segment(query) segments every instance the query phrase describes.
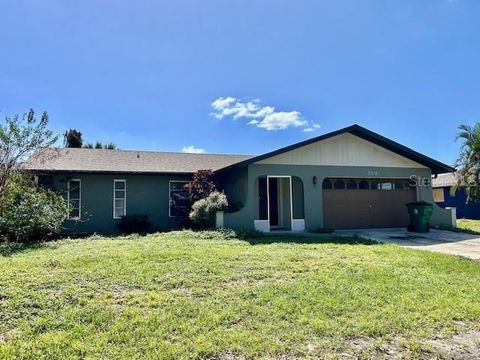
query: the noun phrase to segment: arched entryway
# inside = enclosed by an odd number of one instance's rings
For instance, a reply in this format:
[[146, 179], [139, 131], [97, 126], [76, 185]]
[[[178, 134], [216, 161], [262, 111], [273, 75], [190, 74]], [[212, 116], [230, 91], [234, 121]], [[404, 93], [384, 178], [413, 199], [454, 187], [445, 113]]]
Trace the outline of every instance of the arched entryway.
[[301, 231], [305, 230], [304, 219], [303, 183], [299, 177], [287, 175], [268, 175], [257, 178], [258, 206], [258, 216], [255, 222], [255, 229], [263, 231], [279, 230], [294, 231]]

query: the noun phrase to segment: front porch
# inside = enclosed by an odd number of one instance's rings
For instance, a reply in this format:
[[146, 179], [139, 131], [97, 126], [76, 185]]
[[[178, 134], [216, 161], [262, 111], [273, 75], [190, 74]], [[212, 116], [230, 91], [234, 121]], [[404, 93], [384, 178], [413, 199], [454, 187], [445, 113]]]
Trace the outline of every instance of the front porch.
[[305, 231], [303, 184], [299, 177], [287, 175], [268, 175], [257, 178], [255, 189], [258, 201], [257, 213], [258, 217], [254, 221], [254, 229], [263, 232], [280, 231], [285, 231], [300, 232]]

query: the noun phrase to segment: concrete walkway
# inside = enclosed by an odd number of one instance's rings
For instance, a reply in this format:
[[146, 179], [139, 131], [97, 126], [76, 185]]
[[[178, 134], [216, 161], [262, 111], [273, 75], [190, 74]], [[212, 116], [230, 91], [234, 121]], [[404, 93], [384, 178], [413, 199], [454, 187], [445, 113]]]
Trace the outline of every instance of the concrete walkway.
[[406, 247], [443, 253], [462, 256], [477, 260], [480, 260], [480, 235], [473, 235], [442, 230], [433, 229], [428, 233], [417, 233], [409, 232], [405, 229], [398, 229], [369, 229], [347, 230], [338, 230], [334, 232], [335, 235], [344, 236], [351, 236], [355, 235], [366, 238], [385, 243], [391, 243]]

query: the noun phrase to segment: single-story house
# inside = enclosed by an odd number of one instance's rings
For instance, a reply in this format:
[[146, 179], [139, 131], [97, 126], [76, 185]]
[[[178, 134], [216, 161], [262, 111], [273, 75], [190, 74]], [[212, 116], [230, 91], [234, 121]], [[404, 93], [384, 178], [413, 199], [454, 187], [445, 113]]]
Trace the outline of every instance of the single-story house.
[[476, 219], [480, 219], [480, 202], [468, 201], [464, 189], [460, 187], [452, 196], [451, 189], [455, 182], [455, 173], [448, 173], [446, 174], [442, 174], [432, 180], [433, 193], [433, 198], [437, 205], [443, 208], [454, 207], [456, 208], [456, 212], [457, 218]]
[[[381, 227], [406, 227], [410, 221], [405, 204], [420, 199], [433, 203], [431, 181], [432, 175], [453, 172], [451, 167], [406, 147], [358, 125], [354, 125], [258, 156], [203, 154], [85, 149], [46, 149], [35, 154], [24, 166], [25, 170], [38, 174], [40, 182], [64, 193], [70, 205], [70, 219], [65, 222], [65, 232], [115, 232], [122, 216], [137, 214], [147, 215], [157, 229], [170, 229], [182, 226], [188, 211], [188, 187], [184, 186], [197, 170], [212, 169], [233, 210], [223, 213], [223, 226], [255, 229], [267, 232], [277, 229], [292, 231]], [[435, 206], [431, 225], [451, 226], [455, 224], [455, 210]]]

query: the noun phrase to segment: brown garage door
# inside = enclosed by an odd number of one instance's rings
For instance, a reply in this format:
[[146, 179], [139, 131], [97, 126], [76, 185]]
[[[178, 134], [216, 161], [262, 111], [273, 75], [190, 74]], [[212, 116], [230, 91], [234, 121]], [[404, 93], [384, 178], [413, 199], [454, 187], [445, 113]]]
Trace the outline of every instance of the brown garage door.
[[410, 221], [405, 204], [416, 200], [416, 193], [415, 188], [410, 186], [408, 179], [387, 180], [377, 179], [325, 179], [323, 183], [323, 200], [324, 228], [339, 229], [394, 227], [406, 227]]

